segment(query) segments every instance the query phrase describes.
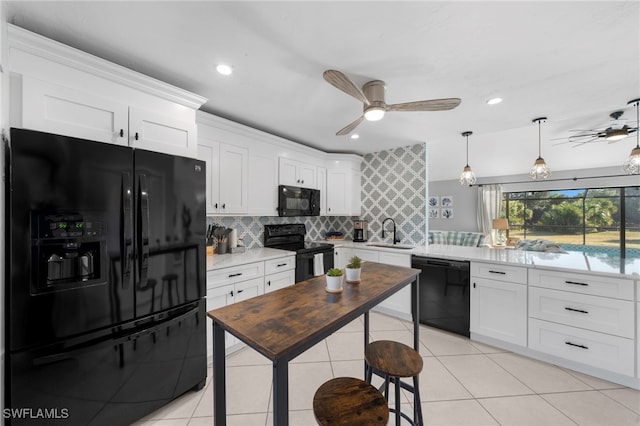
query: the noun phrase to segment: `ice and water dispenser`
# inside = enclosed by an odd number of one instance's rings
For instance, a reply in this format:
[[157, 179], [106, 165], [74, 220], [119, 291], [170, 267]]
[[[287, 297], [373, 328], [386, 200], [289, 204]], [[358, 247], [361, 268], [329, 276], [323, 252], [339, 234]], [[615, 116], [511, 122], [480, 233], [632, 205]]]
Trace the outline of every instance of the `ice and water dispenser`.
[[76, 213], [41, 213], [33, 212], [32, 217], [32, 253], [35, 278], [32, 282], [32, 291], [38, 293], [66, 289], [90, 284], [101, 278], [105, 272], [106, 245], [104, 223], [99, 215]]

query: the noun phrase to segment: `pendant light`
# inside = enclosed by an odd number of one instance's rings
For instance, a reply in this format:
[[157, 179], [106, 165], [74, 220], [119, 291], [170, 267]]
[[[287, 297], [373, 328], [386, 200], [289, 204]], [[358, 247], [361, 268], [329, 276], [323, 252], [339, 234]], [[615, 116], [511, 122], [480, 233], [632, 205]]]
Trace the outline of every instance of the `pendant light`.
[[535, 180], [543, 180], [549, 178], [551, 175], [551, 171], [541, 156], [541, 123], [546, 122], [547, 118], [545, 117], [541, 117], [533, 120], [533, 122], [538, 124], [538, 132], [539, 136], [538, 145], [538, 157], [535, 161], [533, 166], [529, 173], [530, 179]]
[[459, 180], [461, 185], [472, 185], [476, 183], [476, 178], [475, 174], [470, 167], [468, 163], [469, 154], [468, 145], [468, 137], [473, 133], [470, 131], [466, 131], [462, 133], [462, 136], [466, 137], [466, 165], [464, 168]]
[[630, 174], [640, 174], [640, 99], [634, 99], [636, 100], [629, 101], [627, 105], [635, 105], [636, 107], [637, 122], [636, 123], [636, 147], [633, 148], [629, 156], [623, 165], [623, 169], [625, 173]]

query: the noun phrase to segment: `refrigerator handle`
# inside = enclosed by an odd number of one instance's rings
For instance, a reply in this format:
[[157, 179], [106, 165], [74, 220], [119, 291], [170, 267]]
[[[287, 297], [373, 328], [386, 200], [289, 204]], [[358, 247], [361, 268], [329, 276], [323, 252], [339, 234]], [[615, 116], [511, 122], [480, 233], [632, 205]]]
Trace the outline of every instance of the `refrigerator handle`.
[[140, 250], [139, 261], [139, 265], [140, 277], [138, 285], [141, 286], [146, 286], [149, 258], [149, 207], [147, 177], [143, 173], [139, 174], [138, 197], [138, 208], [137, 212], [138, 216], [138, 249]]
[[133, 254], [132, 210], [133, 194], [131, 175], [127, 172], [122, 172], [122, 179], [121, 204], [122, 205], [121, 216], [121, 229], [120, 238], [122, 281], [122, 288], [127, 289], [132, 280], [131, 267], [131, 261]]

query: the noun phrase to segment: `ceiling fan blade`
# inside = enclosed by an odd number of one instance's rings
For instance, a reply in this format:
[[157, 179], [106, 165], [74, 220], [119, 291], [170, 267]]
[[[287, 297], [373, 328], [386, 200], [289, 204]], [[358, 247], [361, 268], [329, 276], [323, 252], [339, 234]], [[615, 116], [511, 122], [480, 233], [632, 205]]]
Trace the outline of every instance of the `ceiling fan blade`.
[[346, 75], [339, 71], [335, 70], [326, 70], [323, 74], [323, 78], [330, 84], [349, 95], [359, 100], [368, 106], [370, 103], [360, 88], [357, 87]]
[[457, 98], [446, 98], [444, 99], [439, 99], [419, 101], [387, 105], [386, 111], [434, 111], [449, 110], [455, 108], [461, 103], [461, 99]]
[[340, 130], [335, 134], [338, 136], [345, 135], [349, 133], [359, 125], [364, 119], [364, 114], [357, 119]]

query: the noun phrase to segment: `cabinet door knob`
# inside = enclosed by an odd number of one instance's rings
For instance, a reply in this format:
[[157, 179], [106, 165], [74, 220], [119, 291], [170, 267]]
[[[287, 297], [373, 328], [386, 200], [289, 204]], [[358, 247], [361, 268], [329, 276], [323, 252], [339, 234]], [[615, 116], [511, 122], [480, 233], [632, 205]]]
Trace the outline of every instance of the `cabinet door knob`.
[[135, 140], [139, 140], [139, 135], [137, 131], [135, 134]]
[[122, 137], [124, 136], [124, 132], [123, 129], [120, 129], [119, 136]]
[[226, 203], [223, 203], [222, 206], [223, 209], [227, 208], [226, 207]]
[[216, 208], [218, 208], [218, 203], [215, 203], [214, 208], [218, 209]]
[[270, 280], [269, 282], [268, 280], [267, 285], [270, 286], [271, 284]]

